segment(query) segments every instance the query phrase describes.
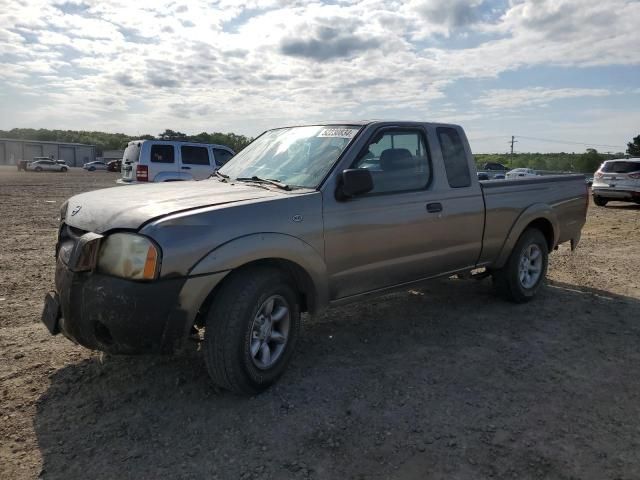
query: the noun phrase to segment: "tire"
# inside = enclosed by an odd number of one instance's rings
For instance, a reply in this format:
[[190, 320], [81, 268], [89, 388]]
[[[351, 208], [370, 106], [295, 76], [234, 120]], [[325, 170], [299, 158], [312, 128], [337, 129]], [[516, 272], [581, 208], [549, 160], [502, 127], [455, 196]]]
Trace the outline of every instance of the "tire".
[[602, 207], [604, 207], [607, 205], [608, 201], [607, 199], [599, 196], [594, 196], [593, 198], [595, 205]]
[[[300, 333], [300, 311], [299, 296], [293, 287], [291, 279], [277, 268], [257, 267], [231, 273], [217, 293], [206, 318], [204, 354], [207, 370], [213, 382], [223, 388], [242, 394], [255, 394], [263, 391], [273, 384], [284, 372], [290, 361]], [[269, 302], [273, 299], [272, 310], [266, 318], [273, 316], [273, 324], [269, 319], [260, 327], [264, 313], [268, 313]], [[288, 316], [283, 316], [282, 307], [288, 308]], [[270, 353], [268, 357], [264, 351], [265, 344]]]
[[96, 168], [94, 167], [90, 167], [88, 170], [92, 172], [96, 170]]
[[40, 167], [36, 167], [34, 170], [37, 172], [41, 172], [44, 170]]
[[62, 167], [61, 170], [61, 172], [66, 172], [68, 171], [67, 167]]
[[[493, 282], [498, 293], [506, 299], [516, 303], [524, 303], [530, 301], [536, 294], [544, 282], [548, 265], [548, 247], [546, 239], [540, 230], [532, 227], [523, 232], [513, 249], [504, 267], [492, 272]], [[520, 264], [530, 257], [528, 268], [526, 263]], [[527, 269], [528, 273], [523, 273], [523, 268]], [[539, 257], [534, 255], [537, 251]]]

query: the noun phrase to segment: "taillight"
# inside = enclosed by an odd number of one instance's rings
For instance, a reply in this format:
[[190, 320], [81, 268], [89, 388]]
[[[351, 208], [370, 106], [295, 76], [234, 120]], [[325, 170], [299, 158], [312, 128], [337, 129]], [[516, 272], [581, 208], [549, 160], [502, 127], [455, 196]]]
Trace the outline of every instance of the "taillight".
[[636, 172], [634, 173], [627, 174], [629, 175], [627, 176], [633, 179], [640, 179], [640, 172]]
[[595, 177], [596, 178], [600, 179], [601, 178], [602, 178], [604, 174], [600, 172], [596, 172]]
[[136, 168], [136, 180], [140, 182], [147, 182], [148, 180], [148, 166], [144, 165], [137, 165]]

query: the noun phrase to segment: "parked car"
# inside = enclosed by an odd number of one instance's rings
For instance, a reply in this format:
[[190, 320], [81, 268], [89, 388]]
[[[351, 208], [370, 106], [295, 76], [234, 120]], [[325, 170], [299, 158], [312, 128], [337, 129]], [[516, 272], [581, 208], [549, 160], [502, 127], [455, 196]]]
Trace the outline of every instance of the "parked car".
[[505, 177], [508, 179], [513, 179], [523, 177], [530, 177], [539, 176], [535, 170], [527, 168], [516, 168], [506, 172]]
[[23, 160], [19, 160], [16, 164], [18, 171], [25, 171], [25, 173], [28, 169], [28, 164], [33, 160], [27, 160], [21, 159]]
[[611, 200], [640, 203], [640, 158], [630, 158], [628, 159], [620, 159], [608, 160], [603, 163], [594, 176], [592, 188], [592, 193], [595, 205], [604, 206]]
[[591, 187], [593, 183], [593, 176], [585, 176], [585, 181], [588, 186]]
[[55, 291], [46, 297], [42, 320], [52, 334], [60, 333], [88, 348], [114, 353], [169, 352], [175, 350], [194, 328], [204, 328], [204, 357], [211, 380], [226, 389], [247, 393], [261, 392], [279, 378], [289, 363], [300, 334], [301, 311], [319, 315], [325, 308], [439, 277], [485, 269], [501, 295], [515, 302], [529, 302], [542, 287], [550, 251], [566, 241], [576, 248], [587, 216], [588, 194], [581, 174], [479, 183], [476, 177], [475, 165], [463, 128], [447, 124], [376, 121], [280, 128], [263, 133], [208, 180], [99, 190], [75, 195], [62, 206], [56, 253]]
[[32, 171], [40, 172], [44, 171], [48, 171], [67, 172], [68, 168], [67, 168], [66, 164], [59, 164], [54, 160], [48, 159], [40, 159], [30, 162], [26, 165], [26, 169]]
[[497, 174], [495, 175], [494, 175], [493, 179], [496, 180], [501, 179], [499, 180], [504, 180], [506, 178], [504, 174]]
[[488, 171], [491, 172], [499, 172], [506, 173], [509, 169], [505, 166], [502, 164], [495, 162], [488, 162], [483, 165], [482, 170]]
[[103, 170], [107, 170], [107, 166], [105, 162], [101, 161], [93, 161], [91, 162], [85, 163], [82, 168], [89, 171]]
[[192, 180], [200, 180], [208, 178], [219, 168], [235, 155], [234, 151], [223, 145], [193, 143], [172, 141], [136, 140], [129, 143], [124, 153], [123, 159], [122, 178], [117, 182], [122, 183], [157, 182]]
[[488, 174], [485, 172], [477, 172], [477, 176], [478, 180], [490, 180], [489, 174]]
[[121, 170], [122, 164], [122, 160], [112, 160], [107, 163], [107, 170], [109, 171], [116, 172], [120, 172]]

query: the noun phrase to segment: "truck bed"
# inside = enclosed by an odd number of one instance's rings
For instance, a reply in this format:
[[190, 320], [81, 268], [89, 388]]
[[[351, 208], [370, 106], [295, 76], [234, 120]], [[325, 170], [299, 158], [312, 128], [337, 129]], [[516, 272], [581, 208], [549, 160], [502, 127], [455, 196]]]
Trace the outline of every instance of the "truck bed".
[[583, 175], [558, 175], [508, 180], [492, 180], [480, 182], [485, 205], [485, 222], [483, 246], [478, 265], [489, 265], [499, 258], [510, 232], [517, 223], [519, 217], [526, 215], [528, 211], [538, 208], [551, 209], [551, 218], [555, 219], [552, 226], [553, 236], [552, 248], [564, 242], [579, 238], [584, 221], [587, 205], [585, 201], [585, 191], [587, 187]]

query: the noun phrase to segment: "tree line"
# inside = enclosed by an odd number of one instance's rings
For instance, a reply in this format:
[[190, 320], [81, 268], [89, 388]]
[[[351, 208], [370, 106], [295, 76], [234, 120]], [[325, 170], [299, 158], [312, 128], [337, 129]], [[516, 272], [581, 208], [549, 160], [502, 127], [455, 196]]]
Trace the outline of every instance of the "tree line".
[[[594, 173], [605, 160], [624, 158], [625, 152], [607, 153], [601, 153], [592, 148], [588, 148], [584, 153], [525, 153], [503, 154], [478, 154], [474, 155], [479, 170], [487, 162], [498, 162], [509, 168], [530, 168], [536, 170], [542, 170], [568, 172]], [[640, 157], [640, 134], [632, 139], [627, 145], [626, 156]]]
[[531, 153], [497, 154], [478, 154], [474, 155], [477, 165], [480, 170], [486, 162], [495, 162], [500, 163], [509, 168], [529, 168], [542, 171], [546, 170], [550, 171], [567, 172], [594, 173], [605, 160], [620, 158], [624, 158], [625, 154], [622, 152], [605, 154], [590, 148], [584, 153]]
[[188, 135], [181, 132], [168, 129], [156, 136], [148, 134], [136, 136], [132, 136], [121, 133], [110, 133], [94, 131], [57, 130], [43, 129], [16, 128], [9, 130], [0, 130], [0, 138], [4, 138], [39, 141], [48, 141], [72, 143], [79, 143], [95, 145], [97, 156], [101, 156], [105, 150], [123, 150], [130, 141], [140, 139], [176, 140], [203, 143], [210, 143], [226, 145], [237, 152], [246, 146], [252, 139], [243, 135], [233, 133], [207, 132], [202, 132], [196, 135]]
[[[58, 130], [40, 129], [15, 128], [10, 130], [0, 130], [0, 138], [7, 138], [40, 141], [51, 141], [90, 144], [96, 146], [97, 156], [101, 156], [105, 150], [120, 150], [125, 148], [128, 142], [136, 139], [189, 141], [191, 142], [221, 144], [229, 147], [238, 152], [251, 142], [252, 138], [233, 133], [207, 132], [191, 135], [169, 129], [155, 136], [147, 134], [138, 136], [131, 136], [121, 133], [110, 133], [95, 131]], [[622, 152], [602, 154], [595, 149], [589, 148], [583, 153], [516, 153], [512, 155], [508, 154], [476, 154], [475, 158], [480, 170], [486, 162], [496, 162], [511, 168], [525, 167], [540, 170], [594, 173], [603, 161], [616, 158], [622, 158], [626, 154]], [[640, 134], [628, 142], [627, 154], [633, 156], [640, 157]]]

